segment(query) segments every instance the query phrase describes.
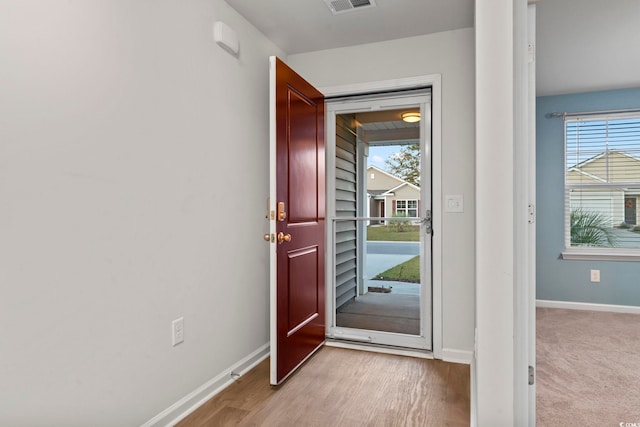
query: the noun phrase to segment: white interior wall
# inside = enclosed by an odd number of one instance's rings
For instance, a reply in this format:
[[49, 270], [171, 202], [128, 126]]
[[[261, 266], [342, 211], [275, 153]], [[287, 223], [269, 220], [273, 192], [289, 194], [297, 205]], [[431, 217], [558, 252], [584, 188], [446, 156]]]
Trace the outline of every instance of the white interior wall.
[[447, 350], [472, 351], [474, 338], [474, 297], [475, 293], [474, 274], [474, 211], [475, 207], [474, 168], [474, 29], [463, 29], [429, 35], [309, 53], [290, 55], [287, 60], [288, 64], [316, 87], [324, 87], [355, 83], [369, 82], [433, 74], [442, 74], [442, 194], [463, 194], [465, 213], [443, 213], [443, 348]]
[[[261, 238], [268, 228], [264, 216], [268, 186], [268, 54], [284, 54], [221, 0], [194, 0], [186, 3], [168, 0], [129, 0], [59, 1], [9, 0], [2, 2], [0, 42], [0, 280], [0, 425], [139, 425], [268, 341], [268, 246]], [[239, 33], [241, 55], [236, 59], [212, 42], [211, 28], [214, 20], [223, 20]], [[181, 315], [185, 320], [185, 343], [171, 348], [170, 322]]]

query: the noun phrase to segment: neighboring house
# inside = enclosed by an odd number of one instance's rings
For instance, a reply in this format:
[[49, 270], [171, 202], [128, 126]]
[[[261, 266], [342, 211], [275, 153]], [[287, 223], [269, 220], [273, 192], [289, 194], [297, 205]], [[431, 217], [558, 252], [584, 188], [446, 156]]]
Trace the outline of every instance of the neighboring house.
[[391, 217], [396, 216], [419, 217], [420, 207], [420, 187], [412, 184], [375, 166], [369, 166], [367, 169], [367, 179], [368, 217]]
[[[595, 188], [572, 188], [570, 194], [570, 206], [572, 210], [580, 208], [601, 213], [604, 217], [611, 220], [611, 226], [616, 226], [623, 222], [632, 225], [636, 225], [640, 216], [639, 208], [640, 188], [629, 187], [628, 183], [640, 181], [640, 159], [622, 151], [610, 150], [607, 155], [603, 152], [580, 163], [568, 169], [566, 177], [567, 186], [593, 184]], [[619, 187], [610, 184], [621, 183]], [[609, 187], [598, 187], [605, 184]]]

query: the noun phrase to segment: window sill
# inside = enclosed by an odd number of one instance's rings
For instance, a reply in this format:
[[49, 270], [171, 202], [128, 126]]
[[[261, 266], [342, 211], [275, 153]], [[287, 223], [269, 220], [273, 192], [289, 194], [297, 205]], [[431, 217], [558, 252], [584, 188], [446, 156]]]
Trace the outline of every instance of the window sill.
[[603, 248], [566, 248], [561, 254], [561, 258], [564, 260], [578, 260], [601, 261], [640, 261], [640, 249], [629, 249], [615, 248], [611, 249]]

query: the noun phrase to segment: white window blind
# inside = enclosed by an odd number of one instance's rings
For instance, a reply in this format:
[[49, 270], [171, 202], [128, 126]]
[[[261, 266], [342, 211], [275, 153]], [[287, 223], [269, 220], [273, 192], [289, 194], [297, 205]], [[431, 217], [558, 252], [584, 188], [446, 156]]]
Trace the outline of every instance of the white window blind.
[[565, 238], [566, 247], [640, 248], [640, 114], [626, 114], [576, 116], [565, 119]]

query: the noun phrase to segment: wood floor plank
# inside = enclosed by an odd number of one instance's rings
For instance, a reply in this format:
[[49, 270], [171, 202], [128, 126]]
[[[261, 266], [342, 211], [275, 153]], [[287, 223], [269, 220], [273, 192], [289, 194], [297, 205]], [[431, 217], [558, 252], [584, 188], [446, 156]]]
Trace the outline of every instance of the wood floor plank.
[[221, 426], [231, 425], [250, 426], [468, 426], [470, 418], [469, 366], [430, 360], [336, 348], [324, 347], [284, 384], [278, 387], [269, 386], [269, 364], [266, 360], [186, 418], [178, 425], [182, 427]]
[[447, 419], [452, 426], [461, 426], [468, 425], [469, 421], [470, 407], [470, 380], [470, 369], [468, 365], [456, 364], [451, 364], [449, 379], [447, 387]]

